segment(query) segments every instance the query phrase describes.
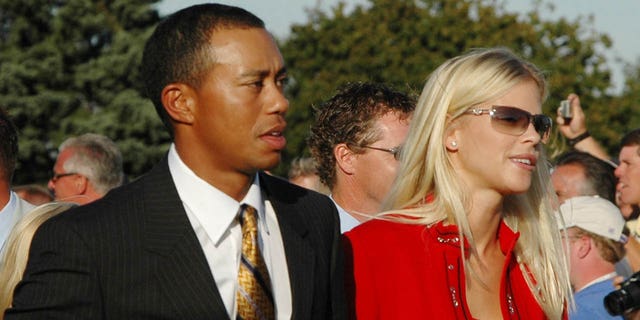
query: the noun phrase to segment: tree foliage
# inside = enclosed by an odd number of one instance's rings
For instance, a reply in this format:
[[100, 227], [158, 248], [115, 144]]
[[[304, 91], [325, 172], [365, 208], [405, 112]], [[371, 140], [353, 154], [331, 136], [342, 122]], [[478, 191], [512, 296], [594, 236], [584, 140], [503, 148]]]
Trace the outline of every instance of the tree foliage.
[[[612, 93], [611, 74], [605, 55], [611, 47], [611, 39], [593, 28], [593, 17], [580, 17], [574, 20], [546, 18], [553, 9], [552, 5], [538, 0], [536, 8], [525, 14], [520, 15], [506, 11], [501, 0], [369, 0], [367, 4], [348, 11], [345, 4], [340, 3], [328, 12], [318, 9], [309, 10], [308, 23], [292, 26], [290, 35], [279, 42], [292, 80], [286, 91], [292, 104], [288, 114], [288, 146], [281, 166], [275, 172], [282, 175], [292, 157], [307, 153], [306, 140], [313, 117], [313, 107], [333, 95], [337, 87], [347, 82], [365, 80], [383, 82], [412, 94], [418, 94], [430, 72], [447, 59], [460, 54], [471, 48], [501, 46], [510, 48], [546, 71], [550, 86], [550, 96], [543, 108], [544, 113], [553, 116], [558, 102], [572, 92], [579, 94], [593, 135], [605, 144], [612, 155], [617, 154], [617, 144], [622, 134], [640, 126], [640, 116], [635, 109], [640, 97], [640, 61], [628, 65], [624, 90], [618, 94]], [[88, 132], [105, 134], [115, 141], [123, 151], [126, 172], [132, 178], [148, 170], [166, 151], [169, 139], [150, 102], [143, 97], [138, 69], [143, 44], [160, 17], [152, 5], [158, 0], [0, 0], [0, 105], [7, 109], [20, 130], [19, 166], [13, 183], [45, 182], [50, 175], [57, 146], [67, 137]], [[556, 151], [563, 147], [562, 138], [550, 147]]]
[[[500, 1], [469, 0], [369, 0], [368, 4], [347, 12], [343, 2], [327, 13], [315, 8], [309, 11], [309, 22], [291, 27], [291, 35], [283, 41], [281, 46], [292, 80], [288, 89], [291, 105], [289, 113], [288, 146], [285, 162], [290, 158], [307, 152], [305, 140], [313, 117], [313, 107], [334, 94], [336, 87], [350, 81], [380, 81], [411, 93], [419, 93], [429, 73], [446, 60], [471, 48], [500, 46], [508, 47], [545, 70], [549, 81], [550, 95], [542, 111], [555, 118], [555, 108], [571, 92], [579, 93], [590, 122], [592, 134], [609, 145], [618, 138], [625, 117], [607, 106], [615, 99], [611, 95], [611, 73], [604, 54], [611, 46], [610, 37], [593, 30], [593, 17], [580, 17], [573, 22], [563, 18], [556, 20], [545, 19], [545, 12], [554, 11], [551, 6], [540, 3], [530, 12], [523, 15], [507, 12]], [[555, 143], [552, 148], [561, 148], [563, 143]]]
[[[608, 105], [604, 106], [599, 111], [605, 113], [600, 126], [607, 136], [607, 141], [618, 150], [619, 148], [619, 137], [624, 134], [640, 127], [640, 58], [634, 63], [628, 63], [625, 69], [625, 82], [622, 92], [619, 97], [612, 99]], [[617, 155], [617, 153], [612, 154]]]
[[70, 136], [90, 132], [104, 134], [116, 142], [124, 154], [125, 171], [132, 176], [137, 176], [157, 161], [166, 148], [168, 138], [150, 103], [141, 94], [141, 83], [138, 68], [144, 42], [159, 19], [158, 15], [152, 5], [156, 0], [0, 0], [0, 99], [20, 130], [20, 145], [19, 164], [14, 183], [43, 182], [48, 180], [55, 157], [55, 151], [60, 142]]

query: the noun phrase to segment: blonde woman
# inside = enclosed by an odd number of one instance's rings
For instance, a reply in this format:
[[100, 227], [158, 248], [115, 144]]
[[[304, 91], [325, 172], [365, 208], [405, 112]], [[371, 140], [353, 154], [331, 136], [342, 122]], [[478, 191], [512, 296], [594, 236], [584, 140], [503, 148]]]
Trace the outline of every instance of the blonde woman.
[[4, 311], [11, 305], [14, 288], [21, 279], [27, 263], [30, 246], [34, 234], [43, 222], [59, 213], [77, 205], [73, 203], [61, 202], [51, 202], [39, 206], [28, 213], [14, 226], [8, 238], [0, 259], [0, 291], [0, 320], [3, 319]]
[[352, 305], [351, 316], [362, 319], [566, 319], [566, 307], [572, 300], [567, 268], [550, 201], [556, 200], [550, 184], [548, 165], [543, 150], [543, 144], [549, 136], [552, 120], [540, 112], [547, 93], [544, 77], [537, 68], [504, 48], [475, 50], [447, 61], [430, 76], [421, 94], [401, 156], [401, 167], [380, 219], [372, 220], [346, 234], [347, 266], [347, 287]]

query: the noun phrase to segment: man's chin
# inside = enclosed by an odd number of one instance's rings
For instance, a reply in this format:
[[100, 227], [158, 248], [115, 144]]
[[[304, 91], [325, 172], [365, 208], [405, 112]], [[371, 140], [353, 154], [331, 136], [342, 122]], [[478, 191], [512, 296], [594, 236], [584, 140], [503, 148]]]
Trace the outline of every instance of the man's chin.
[[277, 153], [277, 157], [276, 155], [269, 155], [268, 157], [264, 157], [260, 163], [256, 166], [258, 170], [268, 172], [268, 173], [276, 168], [277, 168], [281, 161], [281, 157], [280, 153]]
[[621, 192], [621, 196], [620, 198], [624, 203], [632, 205], [640, 205], [640, 194], [628, 194], [629, 190], [624, 190]]

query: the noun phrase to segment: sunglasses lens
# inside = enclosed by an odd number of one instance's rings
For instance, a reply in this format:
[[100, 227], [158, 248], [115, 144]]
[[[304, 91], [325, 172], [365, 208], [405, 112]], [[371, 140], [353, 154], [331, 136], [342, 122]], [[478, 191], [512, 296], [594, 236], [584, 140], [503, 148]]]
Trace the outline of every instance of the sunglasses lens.
[[493, 127], [504, 133], [515, 135], [520, 135], [524, 133], [529, 125], [530, 122], [533, 122], [534, 128], [539, 133], [543, 143], [547, 142], [550, 134], [550, 130], [552, 126], [552, 120], [550, 117], [541, 114], [533, 115], [526, 111], [521, 109], [512, 107], [497, 106], [493, 108], [492, 119]]
[[515, 135], [519, 135], [525, 132], [529, 124], [529, 119], [531, 115], [527, 112], [518, 108], [506, 107], [494, 107], [491, 115], [493, 124], [496, 129], [504, 133]]

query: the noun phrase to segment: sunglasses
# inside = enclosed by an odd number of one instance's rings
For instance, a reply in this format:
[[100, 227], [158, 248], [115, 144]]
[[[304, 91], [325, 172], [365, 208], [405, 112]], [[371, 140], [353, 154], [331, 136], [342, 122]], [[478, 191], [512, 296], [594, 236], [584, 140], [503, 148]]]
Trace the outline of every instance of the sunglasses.
[[55, 183], [58, 180], [64, 177], [75, 175], [79, 175], [79, 174], [74, 172], [64, 173], [55, 173], [55, 171], [50, 179], [50, 180]]
[[525, 133], [530, 123], [533, 124], [536, 131], [540, 135], [542, 143], [546, 143], [548, 141], [552, 124], [552, 119], [546, 115], [540, 114], [533, 115], [527, 111], [515, 107], [503, 106], [493, 106], [489, 109], [474, 108], [464, 112], [470, 114], [477, 115], [490, 114], [492, 126], [496, 131], [510, 135], [519, 136]]

